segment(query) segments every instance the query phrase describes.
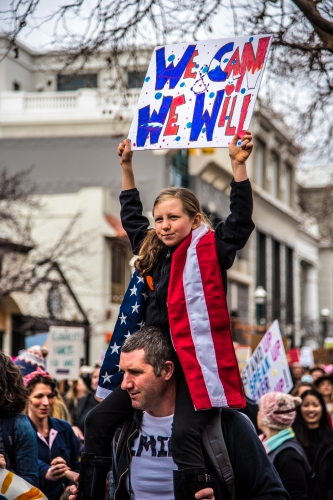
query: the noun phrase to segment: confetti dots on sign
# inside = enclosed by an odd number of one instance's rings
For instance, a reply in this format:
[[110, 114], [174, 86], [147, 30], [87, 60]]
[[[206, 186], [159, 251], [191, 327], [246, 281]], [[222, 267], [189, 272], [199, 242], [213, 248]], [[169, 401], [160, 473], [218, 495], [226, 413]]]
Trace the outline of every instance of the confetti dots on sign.
[[175, 59], [175, 55], [173, 54], [168, 57], [168, 61], [170, 61], [170, 62], [174, 60]]
[[180, 87], [184, 87], [185, 85], [185, 83], [183, 81], [180, 85]]
[[240, 139], [237, 143], [238, 146], [241, 146], [242, 142]]
[[216, 95], [215, 94], [214, 92], [210, 92], [209, 97], [212, 98]]
[[253, 41], [253, 37], [250, 37], [249, 40], [251, 43]]
[[227, 63], [229, 60], [229, 58], [225, 58], [223, 61], [223, 63]]
[[174, 139], [177, 141], [178, 141], [182, 138], [179, 136], [178, 136]]
[[145, 82], [147, 82], [151, 79], [150, 78], [148, 75], [145, 79]]
[[187, 128], [191, 128], [192, 127], [192, 123], [190, 122], [189, 121], [186, 125]]
[[246, 92], [246, 88], [242, 88], [241, 91], [242, 95], [243, 94]]
[[160, 99], [162, 97], [162, 93], [161, 92], [157, 92], [155, 95], [155, 99]]

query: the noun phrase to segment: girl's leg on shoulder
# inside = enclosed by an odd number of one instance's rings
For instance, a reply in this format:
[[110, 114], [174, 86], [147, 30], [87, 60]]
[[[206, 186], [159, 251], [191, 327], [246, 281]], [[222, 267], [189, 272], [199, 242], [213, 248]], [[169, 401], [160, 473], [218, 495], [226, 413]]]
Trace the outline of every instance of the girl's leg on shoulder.
[[127, 392], [123, 390], [119, 386], [106, 398], [88, 413], [85, 422], [84, 434], [85, 440], [85, 447], [84, 451], [87, 453], [92, 453], [96, 456], [102, 456], [107, 457], [111, 455], [111, 445], [114, 434], [118, 426], [134, 411], [132, 407], [131, 400]]
[[201, 446], [201, 434], [214, 415], [215, 409], [196, 411], [193, 404], [184, 375], [182, 374], [177, 385], [177, 389], [175, 410], [171, 441], [172, 455], [173, 459], [179, 470], [183, 469], [198, 468], [206, 468], [203, 454]]

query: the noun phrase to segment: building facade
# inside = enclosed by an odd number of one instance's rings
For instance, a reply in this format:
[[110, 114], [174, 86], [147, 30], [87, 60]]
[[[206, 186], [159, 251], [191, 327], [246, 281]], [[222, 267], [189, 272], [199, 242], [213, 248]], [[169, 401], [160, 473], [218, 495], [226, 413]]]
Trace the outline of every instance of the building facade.
[[[119, 142], [128, 132], [150, 55], [142, 52], [135, 64], [124, 54], [121, 59], [122, 76], [115, 80], [114, 68], [106, 68], [103, 58], [92, 60], [83, 71], [64, 71], [60, 54], [35, 54], [22, 44], [18, 44], [18, 51], [11, 51], [0, 65], [0, 166], [13, 173], [30, 167], [36, 194], [46, 207], [44, 217], [35, 217], [35, 235], [40, 244], [48, 238], [54, 240], [77, 213], [79, 231], [91, 234], [89, 244], [83, 248], [76, 265], [87, 280], [88, 286], [73, 273], [69, 273], [68, 279], [88, 316], [91, 326], [90, 362], [100, 357], [105, 347], [105, 335], [112, 332], [118, 308], [130, 271], [130, 249], [119, 220], [119, 206], [117, 198], [121, 189], [121, 170], [116, 152]], [[255, 291], [261, 286], [266, 293], [264, 318], [267, 323], [279, 318], [282, 331], [297, 346], [317, 328], [319, 317], [318, 291], [319, 269], [319, 238], [314, 225], [299, 211], [295, 173], [300, 152], [282, 121], [268, 110], [258, 108], [251, 125], [256, 145], [248, 163], [249, 176], [253, 186], [255, 231], [244, 249], [238, 253], [234, 264], [228, 273], [228, 301], [231, 315], [239, 324], [255, 329], [258, 318]], [[206, 148], [198, 150], [142, 151], [135, 154], [134, 165], [136, 180], [143, 202], [144, 211], [149, 218], [155, 196], [166, 185], [188, 186], [196, 192], [206, 212], [217, 222], [226, 218], [229, 212], [229, 193], [232, 174], [227, 149]], [[0, 52], [5, 50], [6, 40], [0, 37]]]

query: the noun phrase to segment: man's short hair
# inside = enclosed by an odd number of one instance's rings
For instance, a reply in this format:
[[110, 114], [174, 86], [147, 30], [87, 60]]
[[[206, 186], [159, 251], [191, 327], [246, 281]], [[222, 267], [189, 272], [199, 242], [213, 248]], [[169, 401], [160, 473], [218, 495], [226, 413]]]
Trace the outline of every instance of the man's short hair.
[[149, 327], [144, 327], [127, 338], [123, 344], [121, 350], [123, 352], [131, 352], [138, 349], [144, 349], [145, 353], [145, 362], [149, 364], [153, 367], [155, 375], [159, 377], [166, 361], [172, 361], [175, 366], [175, 371], [178, 372], [180, 366], [178, 358], [172, 344], [170, 334], [162, 330], [161, 328], [153, 326], [147, 326]]

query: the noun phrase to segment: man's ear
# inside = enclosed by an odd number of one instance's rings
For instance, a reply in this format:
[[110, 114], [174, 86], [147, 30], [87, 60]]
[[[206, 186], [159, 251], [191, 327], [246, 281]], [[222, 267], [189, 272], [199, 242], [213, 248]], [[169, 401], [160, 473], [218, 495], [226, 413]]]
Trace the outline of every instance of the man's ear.
[[201, 222], [202, 222], [203, 218], [201, 213], [197, 213], [194, 217], [192, 223], [192, 229], [195, 229], [200, 226]]
[[174, 363], [171, 361], [166, 361], [163, 368], [164, 374], [164, 379], [166, 380], [170, 380], [174, 373], [174, 368], [175, 370]]

